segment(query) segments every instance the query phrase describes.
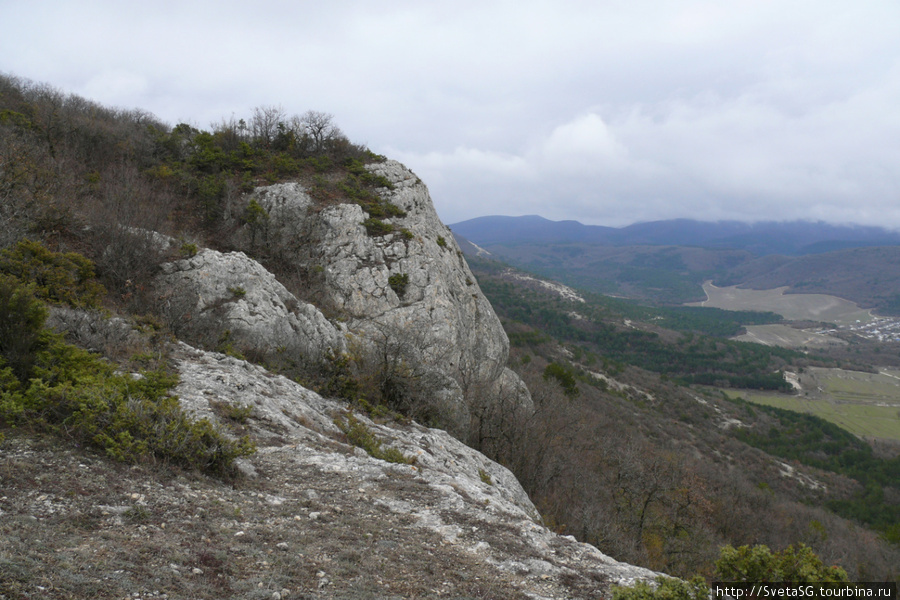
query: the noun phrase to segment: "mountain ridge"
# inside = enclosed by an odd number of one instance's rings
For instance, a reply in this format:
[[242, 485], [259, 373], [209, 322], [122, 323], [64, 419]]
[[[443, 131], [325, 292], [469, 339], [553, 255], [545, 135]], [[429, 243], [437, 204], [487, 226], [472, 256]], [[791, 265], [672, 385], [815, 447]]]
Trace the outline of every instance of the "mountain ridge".
[[637, 223], [619, 228], [583, 224], [575, 220], [553, 221], [537, 215], [521, 216], [486, 216], [450, 224], [451, 229], [480, 246], [523, 243], [583, 243], [614, 246], [649, 245], [695, 246], [719, 249], [744, 249], [756, 255], [781, 254], [793, 256], [826, 252], [842, 248], [900, 244], [900, 232], [865, 225], [836, 225], [823, 222], [803, 221], [764, 221], [753, 223], [734, 221], [722, 221], [714, 222], [689, 219], [676, 219]]

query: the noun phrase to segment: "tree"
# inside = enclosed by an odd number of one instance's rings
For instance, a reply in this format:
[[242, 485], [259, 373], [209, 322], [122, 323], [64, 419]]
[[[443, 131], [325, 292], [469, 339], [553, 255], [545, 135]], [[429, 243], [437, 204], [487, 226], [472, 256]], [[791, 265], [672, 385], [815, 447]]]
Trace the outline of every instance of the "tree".
[[7, 364], [18, 379], [23, 381], [27, 379], [35, 359], [35, 354], [39, 344], [41, 332], [48, 314], [43, 304], [34, 298], [33, 290], [21, 284], [16, 278], [0, 274], [0, 368]]
[[250, 121], [250, 130], [253, 140], [261, 147], [268, 148], [271, 146], [279, 132], [279, 124], [284, 124], [286, 115], [281, 106], [264, 106], [255, 108]]
[[306, 134], [312, 142], [312, 146], [311, 150], [315, 153], [322, 153], [332, 141], [344, 137], [341, 131], [334, 122], [333, 115], [323, 112], [310, 110], [299, 117], [298, 124], [304, 134]]

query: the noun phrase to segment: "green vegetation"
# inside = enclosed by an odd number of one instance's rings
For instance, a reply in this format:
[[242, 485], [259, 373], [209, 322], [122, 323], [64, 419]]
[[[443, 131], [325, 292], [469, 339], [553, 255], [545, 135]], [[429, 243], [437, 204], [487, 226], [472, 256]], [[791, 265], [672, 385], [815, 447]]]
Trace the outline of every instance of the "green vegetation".
[[374, 433], [354, 416], [352, 412], [347, 411], [333, 420], [335, 424], [347, 437], [350, 443], [361, 448], [374, 458], [388, 462], [400, 464], [414, 464], [416, 461], [415, 457], [408, 457], [399, 450], [392, 447], [385, 448], [382, 441], [376, 437]]
[[[900, 504], [890, 499], [900, 493], [900, 457], [888, 459], [875, 456], [870, 446], [840, 427], [818, 417], [765, 405], [753, 405], [753, 409], [770, 415], [774, 420], [767, 431], [756, 429], [734, 429], [735, 437], [770, 454], [850, 477], [859, 482], [863, 489], [851, 499], [829, 500], [827, 506], [844, 517], [858, 520], [885, 533], [890, 533], [900, 521]], [[738, 404], [748, 407], [746, 401], [734, 400]]]
[[404, 296], [409, 282], [409, 278], [408, 274], [401, 274], [397, 273], [390, 276], [388, 281], [391, 288], [396, 293], [399, 298]]
[[[807, 356], [791, 350], [726, 340], [689, 331], [694, 328], [723, 332], [730, 331], [741, 321], [763, 321], [771, 319], [772, 315], [753, 313], [728, 314], [728, 311], [684, 308], [672, 309], [655, 309], [617, 300], [592, 297], [585, 305], [547, 294], [521, 294], [512, 283], [497, 278], [482, 276], [479, 283], [500, 317], [522, 323], [536, 331], [514, 332], [509, 335], [513, 345], [540, 344], [547, 334], [592, 356], [602, 356], [605, 362], [634, 365], [668, 376], [683, 384], [698, 384], [728, 387], [787, 391], [791, 389], [781, 372], [783, 367]], [[682, 335], [673, 335], [658, 328], [657, 323], [677, 327], [686, 332]], [[638, 318], [654, 323], [656, 328], [630, 326], [626, 323]]]
[[554, 362], [547, 365], [543, 373], [544, 380], [555, 379], [562, 388], [565, 395], [569, 397], [573, 397], [577, 396], [579, 392], [576, 381], [576, 375], [573, 369], [569, 366]]
[[487, 485], [493, 485], [493, 481], [489, 473], [483, 469], [479, 469], [478, 473], [481, 481]]
[[13, 276], [20, 281], [34, 284], [33, 292], [36, 297], [50, 302], [82, 308], [96, 308], [107, 291], [96, 281], [93, 263], [83, 256], [76, 253], [54, 253], [39, 243], [29, 240], [23, 240], [11, 248], [0, 252], [0, 272]]
[[[790, 546], [780, 552], [773, 552], [765, 545], [733, 547], [729, 545], [722, 548], [716, 566], [714, 580], [723, 583], [785, 583], [796, 584], [819, 583], [849, 583], [847, 572], [838, 567], [828, 566], [807, 546], [800, 544], [796, 547]], [[704, 578], [697, 575], [688, 582], [666, 577], [658, 577], [656, 588], [645, 582], [640, 582], [633, 587], [619, 587], [614, 590], [613, 600], [707, 600], [710, 596], [710, 590]]]
[[86, 258], [70, 253], [60, 255], [32, 242], [23, 242], [13, 251], [3, 253], [3, 270], [14, 275], [0, 275], [0, 424], [46, 431], [98, 448], [114, 459], [133, 462], [152, 459], [222, 475], [232, 474], [234, 459], [252, 453], [255, 448], [249, 439], [232, 440], [227, 438], [207, 420], [192, 421], [169, 391], [177, 384], [177, 377], [161, 368], [133, 374], [119, 373], [115, 366], [95, 355], [65, 342], [62, 336], [44, 328], [48, 312], [41, 299], [48, 299], [76, 306], [97, 305], [102, 288], [92, 279], [93, 265]]
[[372, 217], [365, 220], [363, 224], [369, 236], [375, 237], [387, 235], [394, 231], [394, 226], [379, 219], [374, 217]]

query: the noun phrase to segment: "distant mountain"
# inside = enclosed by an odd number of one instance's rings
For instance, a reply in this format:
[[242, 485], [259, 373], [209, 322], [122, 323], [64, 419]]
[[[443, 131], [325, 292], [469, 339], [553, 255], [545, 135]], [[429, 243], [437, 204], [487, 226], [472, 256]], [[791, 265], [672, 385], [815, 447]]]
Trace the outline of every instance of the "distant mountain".
[[634, 224], [621, 228], [587, 225], [574, 221], [552, 221], [535, 215], [517, 217], [503, 216], [480, 217], [450, 225], [454, 232], [482, 247], [498, 245], [580, 243], [609, 246], [691, 246], [715, 249], [745, 250], [757, 256], [776, 254], [796, 256], [860, 247], [900, 245], [900, 233], [876, 227], [831, 224], [805, 221], [744, 223], [735, 221], [708, 222], [685, 219], [668, 220]]
[[682, 219], [637, 224], [621, 228], [591, 226], [572, 221], [553, 222], [538, 216], [518, 217], [484, 217], [451, 225], [463, 252], [471, 256], [483, 256], [485, 251], [493, 258], [568, 285], [599, 293], [644, 299], [666, 306], [705, 299], [701, 284], [708, 279], [719, 285], [736, 285], [763, 290], [787, 285], [793, 293], [830, 293], [889, 314], [900, 314], [900, 233], [874, 227], [842, 226], [807, 222], [769, 223], [705, 222]]

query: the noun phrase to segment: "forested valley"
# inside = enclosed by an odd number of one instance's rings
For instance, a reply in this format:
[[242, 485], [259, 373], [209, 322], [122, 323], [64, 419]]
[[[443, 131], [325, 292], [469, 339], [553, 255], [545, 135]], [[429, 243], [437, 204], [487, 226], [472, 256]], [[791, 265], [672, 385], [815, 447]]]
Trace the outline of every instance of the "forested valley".
[[511, 338], [512, 358], [541, 402], [544, 394], [556, 394], [567, 407], [561, 413], [548, 407], [539, 431], [555, 432], [543, 441], [542, 479], [523, 478], [547, 517], [554, 519], [558, 526], [614, 555], [684, 576], [697, 572], [709, 575], [717, 549], [723, 545], [765, 544], [776, 550], [798, 542], [812, 547], [828, 564], [842, 564], [853, 577], [895, 578], [900, 549], [896, 524], [900, 498], [897, 457], [876, 456], [870, 446], [841, 429], [818, 418], [732, 400], [722, 390], [744, 387], [789, 390], [782, 371], [813, 366], [870, 367], [843, 359], [727, 340], [745, 325], [779, 321], [779, 315], [714, 309], [657, 307], [576, 290], [582, 301], [561, 295], [524, 278], [509, 276], [509, 266], [469, 255], [469, 262]]

